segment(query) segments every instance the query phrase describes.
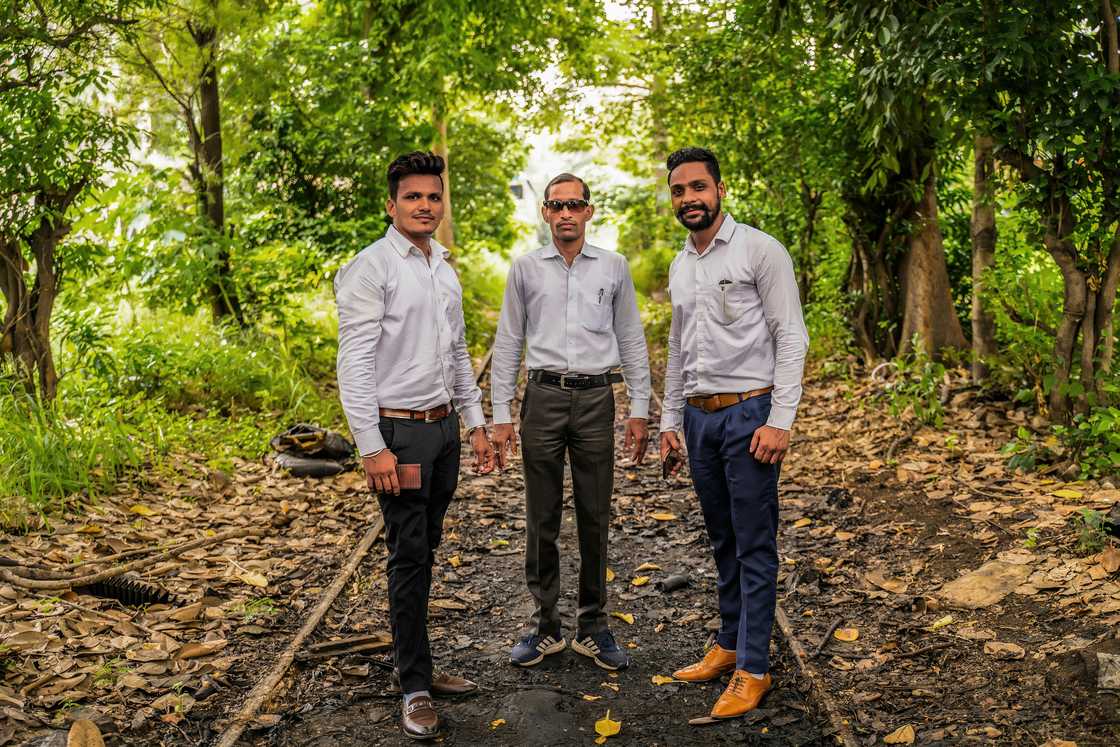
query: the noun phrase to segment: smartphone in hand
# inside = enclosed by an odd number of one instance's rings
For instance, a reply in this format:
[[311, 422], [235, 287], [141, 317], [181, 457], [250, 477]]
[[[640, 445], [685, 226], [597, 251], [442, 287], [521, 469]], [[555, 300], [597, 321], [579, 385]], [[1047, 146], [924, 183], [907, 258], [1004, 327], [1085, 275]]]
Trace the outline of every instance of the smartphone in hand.
[[667, 480], [677, 468], [683, 460], [681, 452], [676, 449], [670, 449], [662, 462], [662, 467], [663, 479]]

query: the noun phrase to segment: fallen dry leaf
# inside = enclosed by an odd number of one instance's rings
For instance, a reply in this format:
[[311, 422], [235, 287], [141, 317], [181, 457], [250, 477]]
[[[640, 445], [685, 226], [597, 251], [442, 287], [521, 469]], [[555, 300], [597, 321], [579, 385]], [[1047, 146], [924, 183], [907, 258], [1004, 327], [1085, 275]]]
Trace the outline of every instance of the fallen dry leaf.
[[641, 565], [635, 569], [635, 573], [639, 573], [647, 571], [657, 571], [662, 570], [660, 566], [654, 563], [646, 562]]
[[654, 675], [651, 679], [651, 683], [658, 686], [671, 683], [675, 681], [672, 677], [667, 676], [663, 675]]
[[66, 747], [104, 747], [105, 744], [99, 728], [91, 721], [87, 719], [78, 719], [72, 725], [67, 736]]
[[897, 729], [883, 738], [886, 744], [910, 744], [914, 743], [916, 736], [915, 728], [909, 724]]
[[812, 523], [812, 519], [805, 517], [803, 517], [796, 520], [793, 524], [793, 528], [800, 528], [808, 526]]
[[598, 695], [584, 694], [582, 697], [583, 700], [592, 702], [598, 700], [602, 698], [602, 696]]
[[671, 521], [677, 519], [676, 515], [671, 513], [665, 512], [656, 512], [649, 515], [654, 519], [660, 521]]
[[1025, 650], [1017, 644], [1008, 642], [988, 641], [984, 645], [984, 653], [999, 659], [1012, 660], [1023, 659], [1025, 656]]
[[619, 734], [622, 726], [621, 722], [615, 721], [610, 718], [610, 710], [608, 709], [606, 715], [595, 723], [595, 731], [599, 735], [595, 741], [598, 744], [604, 744], [608, 737]]
[[633, 614], [625, 612], [621, 612], [616, 610], [611, 612], [611, 616], [621, 620], [626, 623], [630, 625], [634, 624], [635, 619]]
[[143, 504], [135, 504], [129, 507], [129, 512], [145, 517], [149, 517], [157, 515], [157, 512]]
[[611, 582], [615, 579], [616, 575], [612, 569], [608, 567], [606, 570], [606, 581]]
[[1079, 499], [1085, 495], [1080, 491], [1068, 488], [1064, 488], [1052, 492], [1051, 495], [1065, 499]]
[[834, 636], [837, 640], [845, 642], [855, 642], [859, 637], [859, 631], [855, 628], [839, 628], [834, 632]]
[[637, 576], [632, 579], [631, 584], [636, 587], [644, 586], [648, 584], [650, 580], [650, 576]]
[[507, 720], [500, 718], [490, 721], [490, 728], [493, 730], [505, 724]]
[[237, 578], [249, 585], [260, 588], [264, 588], [268, 586], [268, 580], [266, 576], [256, 571], [244, 571], [237, 574]]
[[1117, 572], [1120, 568], [1120, 550], [1113, 546], [1108, 546], [1100, 555], [1100, 564], [1109, 574]]

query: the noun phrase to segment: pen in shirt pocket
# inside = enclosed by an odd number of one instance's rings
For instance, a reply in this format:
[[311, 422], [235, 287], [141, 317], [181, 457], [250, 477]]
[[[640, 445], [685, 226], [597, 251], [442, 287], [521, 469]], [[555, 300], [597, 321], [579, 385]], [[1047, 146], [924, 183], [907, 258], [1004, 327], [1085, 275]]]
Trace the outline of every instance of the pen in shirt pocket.
[[598, 303], [601, 305], [603, 301], [603, 297], [605, 292], [605, 288], [600, 288], [598, 292]]

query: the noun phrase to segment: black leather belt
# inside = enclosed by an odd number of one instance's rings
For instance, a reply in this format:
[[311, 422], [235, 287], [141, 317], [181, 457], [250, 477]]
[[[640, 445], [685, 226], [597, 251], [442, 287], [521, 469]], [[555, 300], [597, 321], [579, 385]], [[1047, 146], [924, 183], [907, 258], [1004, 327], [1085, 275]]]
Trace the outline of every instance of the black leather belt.
[[623, 381], [622, 374], [615, 372], [594, 375], [576, 374], [563, 374], [542, 370], [531, 370], [528, 375], [529, 381], [552, 386], [557, 386], [563, 389], [585, 389], [605, 386]]

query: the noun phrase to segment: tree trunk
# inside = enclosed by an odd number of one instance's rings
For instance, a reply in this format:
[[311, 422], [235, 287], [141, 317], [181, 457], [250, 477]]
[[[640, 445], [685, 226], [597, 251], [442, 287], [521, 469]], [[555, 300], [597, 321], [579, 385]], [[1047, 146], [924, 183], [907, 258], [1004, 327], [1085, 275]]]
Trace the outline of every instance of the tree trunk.
[[902, 264], [903, 320], [899, 352], [908, 352], [916, 339], [917, 343], [927, 354], [935, 356], [945, 348], [963, 349], [967, 346], [951, 297], [942, 235], [938, 222], [935, 170], [931, 167], [925, 182], [922, 196], [918, 204], [914, 230], [910, 237], [908, 250]]
[[813, 279], [813, 270], [812, 243], [815, 233], [815, 225], [816, 217], [823, 199], [823, 194], [818, 190], [814, 192], [802, 178], [800, 185], [800, 192], [802, 204], [805, 214], [805, 223], [800, 238], [798, 270], [798, 284], [800, 300], [803, 307], [810, 302]]
[[445, 102], [441, 101], [433, 109], [433, 118], [437, 131], [434, 153], [443, 158], [446, 165], [443, 177], [443, 192], [444, 216], [436, 231], [435, 237], [437, 242], [447, 249], [453, 250], [455, 245], [452, 203], [448, 139], [447, 111]]
[[213, 266], [209, 289], [213, 318], [218, 321], [232, 316], [240, 326], [244, 326], [244, 317], [232, 280], [232, 272], [229, 244], [226, 237], [224, 215], [224, 175], [219, 88], [218, 33], [215, 27], [193, 28], [192, 34], [203, 60], [199, 84], [200, 118], [201, 127], [197, 145], [203, 183], [199, 184], [204, 214], [214, 231], [215, 250], [213, 254]]
[[[36, 206], [42, 216], [32, 231], [24, 237], [0, 236], [0, 287], [7, 304], [0, 335], [0, 354], [12, 360], [29, 394], [37, 393], [45, 401], [53, 400], [57, 393], [58, 378], [50, 342], [50, 324], [60, 280], [56, 259], [57, 245], [71, 228], [64, 215], [87, 184], [83, 179], [62, 191], [44, 189], [35, 197]], [[35, 277], [29, 288], [27, 274], [30, 269], [22, 253], [21, 242], [26, 242], [35, 260]]]
[[972, 257], [972, 300], [971, 315], [972, 337], [972, 380], [978, 383], [987, 379], [989, 372], [987, 362], [997, 351], [995, 339], [995, 320], [993, 315], [984, 305], [985, 274], [995, 265], [996, 228], [992, 178], [994, 167], [993, 142], [990, 137], [977, 135], [975, 139], [974, 162], [974, 188], [971, 223]]

